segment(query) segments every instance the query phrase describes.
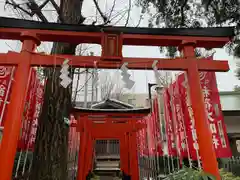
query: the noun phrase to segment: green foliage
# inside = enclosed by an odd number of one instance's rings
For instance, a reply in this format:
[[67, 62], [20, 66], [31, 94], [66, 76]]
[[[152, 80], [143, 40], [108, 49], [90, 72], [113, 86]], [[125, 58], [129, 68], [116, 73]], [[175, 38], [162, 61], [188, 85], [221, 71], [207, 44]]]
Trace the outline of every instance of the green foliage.
[[[222, 1], [216, 0], [208, 0], [208, 4], [203, 1], [202, 0], [202, 4], [196, 1], [188, 0], [137, 0], [137, 4], [142, 7], [142, 14], [148, 13], [150, 16], [149, 23], [149, 27], [153, 27], [155, 25], [161, 27], [168, 27], [177, 28], [184, 27], [188, 28], [192, 27], [196, 28], [201, 27], [206, 27], [227, 25], [236, 26], [238, 30], [240, 27], [240, 0], [226, 0]], [[154, 14], [151, 6], [155, 8], [156, 12]]]
[[[175, 172], [167, 176], [164, 180], [214, 180], [217, 179], [213, 176], [209, 174], [204, 173], [202, 170], [199, 170], [191, 168], [184, 167], [184, 168], [177, 172]], [[237, 177], [232, 174], [233, 173], [225, 172], [221, 169], [220, 172], [222, 179], [223, 180], [240, 180], [240, 177]]]
[[221, 169], [220, 172], [223, 180], [240, 180], [240, 177], [235, 176], [231, 173], [230, 172], [226, 172]]
[[215, 180], [215, 178], [211, 175], [205, 173], [201, 170], [199, 170], [191, 168], [186, 168], [186, 167], [181, 170], [177, 172], [171, 174], [167, 176], [164, 180]]
[[[225, 26], [232, 26], [236, 27], [236, 35], [232, 43], [229, 43], [226, 47], [227, 51], [236, 57], [240, 57], [240, 0], [202, 0], [200, 4], [199, 1], [187, 0], [136, 0], [138, 6], [142, 7], [142, 14], [147, 14], [150, 16], [149, 21], [149, 27], [153, 27], [155, 26], [159, 27], [174, 28], [191, 28]], [[167, 56], [171, 57], [175, 56], [177, 49], [173, 47], [166, 47], [159, 49], [165, 52]], [[240, 79], [240, 67], [236, 74]]]

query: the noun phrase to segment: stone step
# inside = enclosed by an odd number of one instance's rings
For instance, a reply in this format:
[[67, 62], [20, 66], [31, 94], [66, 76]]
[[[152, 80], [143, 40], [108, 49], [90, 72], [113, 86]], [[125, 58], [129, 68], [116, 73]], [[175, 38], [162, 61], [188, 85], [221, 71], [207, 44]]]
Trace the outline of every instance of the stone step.
[[97, 160], [95, 165], [96, 165], [94, 170], [97, 171], [106, 171], [104, 172], [111, 171], [119, 171], [120, 169], [120, 162], [119, 160], [115, 161], [117, 160], [112, 161], [114, 160]]
[[102, 167], [119, 167], [120, 162], [118, 161], [97, 161], [96, 164], [97, 167], [101, 166]]
[[97, 167], [93, 170], [98, 171], [118, 171], [121, 169], [117, 167]]
[[98, 155], [95, 157], [98, 161], [99, 158], [99, 160], [104, 159], [115, 159], [120, 160], [120, 155]]

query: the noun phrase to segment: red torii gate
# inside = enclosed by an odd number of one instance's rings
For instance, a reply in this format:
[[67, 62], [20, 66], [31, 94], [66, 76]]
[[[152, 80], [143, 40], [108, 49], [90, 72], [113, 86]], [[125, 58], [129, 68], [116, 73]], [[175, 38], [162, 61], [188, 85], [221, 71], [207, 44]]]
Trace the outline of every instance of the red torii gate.
[[80, 132], [80, 145], [79, 149], [78, 172], [78, 180], [84, 180], [88, 172], [92, 171], [93, 159], [93, 145], [96, 139], [118, 139], [120, 142], [120, 164], [121, 168], [126, 174], [131, 175], [132, 180], [139, 180], [139, 175], [137, 149], [137, 137], [136, 135], [137, 131], [143, 128], [147, 128], [145, 124], [139, 123], [137, 121], [148, 115], [150, 113], [150, 109], [122, 109], [110, 110], [88, 109], [77, 109], [73, 109], [73, 114], [77, 120], [77, 127]]
[[[21, 126], [22, 115], [24, 108], [24, 101], [26, 94], [29, 72], [31, 66], [60, 66], [66, 58], [70, 59], [70, 66], [92, 68], [96, 67], [101, 68], [110, 68], [115, 69], [120, 67], [124, 62], [128, 62], [128, 68], [135, 69], [152, 69], [152, 65], [155, 60], [158, 60], [157, 67], [162, 70], [182, 70], [187, 71], [188, 82], [190, 87], [190, 93], [196, 126], [201, 159], [203, 164], [204, 171], [216, 176], [218, 180], [220, 177], [216, 157], [212, 142], [211, 133], [208, 126], [199, 78], [199, 71], [228, 71], [229, 67], [227, 61], [210, 61], [204, 58], [196, 60], [194, 51], [195, 47], [214, 48], [222, 48], [234, 35], [234, 28], [208, 28], [186, 29], [135, 28], [115, 27], [107, 27], [76, 25], [78, 26], [53, 23], [44, 23], [8, 18], [0, 18], [0, 39], [22, 40], [23, 44], [21, 53], [9, 52], [6, 54], [0, 54], [0, 65], [17, 66], [13, 88], [8, 108], [1, 146], [0, 153], [0, 179], [5, 180], [10, 180]], [[34, 52], [36, 45], [40, 45], [40, 41], [49, 41], [73, 43], [79, 44], [82, 43], [96, 43], [102, 45], [102, 57], [90, 56], [49, 55], [38, 54]], [[174, 59], [144, 58], [126, 58], [122, 56], [122, 45], [168, 46], [178, 46], [182, 52], [182, 57]]]

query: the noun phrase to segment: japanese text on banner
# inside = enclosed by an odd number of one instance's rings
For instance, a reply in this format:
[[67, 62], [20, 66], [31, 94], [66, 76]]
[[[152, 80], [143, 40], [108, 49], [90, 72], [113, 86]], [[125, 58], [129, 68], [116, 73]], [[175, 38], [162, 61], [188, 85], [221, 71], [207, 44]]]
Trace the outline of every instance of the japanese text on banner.
[[229, 145], [226, 129], [224, 122], [223, 115], [221, 111], [221, 107], [219, 93], [217, 88], [216, 77], [214, 72], [201, 72], [200, 75], [200, 79], [202, 90], [206, 111], [207, 116], [210, 130], [211, 130], [213, 143], [216, 153], [217, 157], [221, 158], [230, 157], [231, 157], [231, 151]]

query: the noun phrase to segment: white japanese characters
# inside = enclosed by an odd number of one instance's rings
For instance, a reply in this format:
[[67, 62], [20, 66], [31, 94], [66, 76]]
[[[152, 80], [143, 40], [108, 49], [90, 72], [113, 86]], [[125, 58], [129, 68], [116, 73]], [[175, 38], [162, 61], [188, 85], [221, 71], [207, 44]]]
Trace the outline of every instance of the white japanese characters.
[[190, 126], [192, 134], [193, 146], [195, 150], [198, 150], [199, 148], [197, 140], [197, 136], [195, 126], [195, 122], [194, 115], [191, 102], [188, 91], [188, 88], [186, 91], [186, 95], [185, 97], [186, 103], [188, 110], [190, 121]]
[[211, 100], [211, 93], [209, 81], [207, 77], [207, 75], [209, 74], [205, 73], [204, 78], [201, 79], [201, 75], [200, 73], [200, 78], [202, 81], [201, 80], [202, 92], [206, 109], [207, 118], [208, 118], [209, 127], [211, 131], [212, 135], [212, 139], [213, 143], [215, 149], [218, 149], [219, 145], [219, 139], [217, 137], [217, 129], [215, 120], [213, 116], [214, 114], [214, 109]]
[[222, 121], [219, 121], [217, 122], [218, 126], [219, 134], [221, 142], [223, 148], [227, 148], [226, 140], [225, 139], [224, 132], [223, 128]]
[[179, 100], [178, 103], [176, 105], [176, 114], [177, 114], [176, 116], [178, 124], [179, 139], [180, 141], [181, 148], [183, 152], [186, 151], [186, 140], [185, 131], [184, 133], [185, 129], [184, 124], [183, 120], [184, 121], [182, 116], [182, 112], [180, 111], [182, 111]]
[[10, 90], [12, 82], [12, 76], [14, 73], [14, 68], [12, 67], [8, 67], [0, 66], [0, 126], [2, 123], [3, 117], [6, 106], [9, 102], [8, 101], [10, 93]]

